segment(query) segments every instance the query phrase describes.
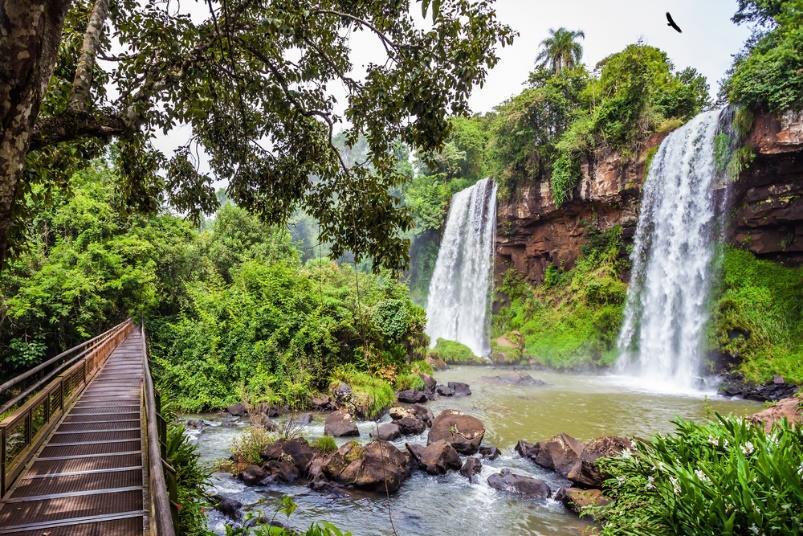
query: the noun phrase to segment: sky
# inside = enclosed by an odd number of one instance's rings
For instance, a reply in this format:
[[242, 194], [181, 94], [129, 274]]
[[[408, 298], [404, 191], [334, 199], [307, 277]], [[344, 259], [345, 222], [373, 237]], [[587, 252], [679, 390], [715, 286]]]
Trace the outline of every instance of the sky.
[[[664, 50], [678, 70], [691, 66], [705, 75], [709, 82], [711, 94], [715, 97], [720, 81], [731, 64], [732, 56], [740, 50], [749, 35], [749, 27], [735, 25], [729, 20], [736, 10], [736, 0], [497, 0], [495, 4], [498, 19], [520, 33], [513, 44], [497, 51], [500, 61], [489, 73], [484, 86], [474, 88], [469, 102], [473, 112], [486, 112], [522, 90], [528, 74], [532, 69], [541, 41], [549, 36], [549, 30], [561, 27], [584, 31], [586, 37], [581, 42], [584, 49], [583, 61], [591, 70], [599, 60], [639, 40]], [[352, 61], [356, 77], [360, 77], [363, 64], [383, 62], [383, 49], [376, 37], [367, 32], [355, 32], [352, 38]], [[168, 133], [158, 135], [154, 144], [169, 156], [178, 145], [185, 144], [191, 135], [188, 126], [179, 126]], [[198, 23], [209, 15], [205, 2], [198, 1], [183, 6]], [[666, 11], [671, 12], [674, 20], [684, 31], [680, 34], [666, 25]], [[342, 112], [345, 90], [332, 91], [340, 101], [337, 111]], [[201, 170], [208, 171], [207, 159], [202, 155]]]

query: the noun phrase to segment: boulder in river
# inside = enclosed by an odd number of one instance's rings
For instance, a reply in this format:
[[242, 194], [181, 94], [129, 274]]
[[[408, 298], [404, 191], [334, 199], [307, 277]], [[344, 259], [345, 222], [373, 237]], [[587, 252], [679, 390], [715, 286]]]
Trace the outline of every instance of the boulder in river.
[[460, 469], [460, 474], [468, 478], [472, 483], [475, 479], [474, 477], [480, 473], [482, 469], [482, 463], [478, 458], [474, 457], [467, 457], [465, 461]]
[[235, 521], [240, 519], [242, 514], [241, 511], [243, 504], [235, 499], [217, 495], [212, 498], [215, 504], [215, 508], [226, 516]]
[[312, 397], [311, 402], [313, 408], [318, 411], [330, 411], [335, 409], [331, 396], [320, 394], [322, 395], [314, 396]]
[[437, 384], [436, 380], [431, 376], [427, 374], [419, 374], [419, 375], [424, 383], [424, 390], [430, 392], [434, 392], [435, 388]]
[[237, 403], [227, 407], [226, 410], [229, 414], [236, 417], [240, 417], [244, 416], [248, 414], [246, 407], [241, 403]]
[[600, 489], [583, 489], [572, 487], [567, 488], [562, 488], [557, 491], [554, 498], [562, 503], [570, 510], [578, 514], [582, 513], [582, 509], [588, 506], [603, 506], [610, 503], [610, 499], [604, 495]]
[[247, 485], [260, 485], [268, 479], [269, 475], [263, 468], [258, 465], [252, 465], [247, 466], [239, 475], [239, 478]]
[[261, 468], [268, 474], [268, 481], [280, 481], [286, 483], [292, 483], [302, 476], [302, 472], [296, 466], [292, 459], [286, 457], [285, 459], [271, 460], [266, 461]]
[[398, 401], [404, 403], [422, 403], [427, 401], [428, 399], [426, 392], [422, 390], [410, 389], [398, 391], [397, 396]]
[[423, 421], [427, 426], [431, 426], [433, 418], [434, 418], [432, 412], [427, 407], [420, 404], [413, 404], [408, 406], [397, 406], [390, 408], [389, 413], [390, 417], [394, 420], [399, 420], [408, 417], [414, 417]]
[[542, 386], [547, 384], [543, 380], [537, 379], [528, 374], [523, 372], [486, 377], [483, 378], [491, 382], [507, 385], [518, 386]]
[[436, 387], [435, 391], [439, 396], [450, 397], [455, 395], [454, 390], [450, 387], [439, 383]]
[[435, 370], [446, 370], [448, 367], [447, 363], [442, 359], [431, 353], [426, 358], [426, 362]]
[[407, 443], [405, 446], [420, 467], [430, 474], [444, 474], [451, 469], [461, 469], [461, 463], [458, 453], [451, 445], [444, 441], [440, 440], [426, 446]]
[[581, 486], [594, 487], [601, 487], [608, 475], [603, 473], [596, 462], [598, 458], [618, 456], [623, 452], [634, 448], [631, 440], [624, 437], [606, 436], [594, 440], [586, 444], [580, 457], [580, 461], [573, 466], [566, 475], [568, 479]]
[[718, 388], [718, 392], [726, 396], [736, 396], [747, 399], [764, 402], [765, 401], [777, 401], [794, 395], [798, 388], [795, 384], [787, 382], [782, 376], [776, 376], [770, 381], [764, 384], [756, 384], [746, 381], [739, 373], [730, 373], [724, 377]]
[[386, 441], [376, 440], [365, 445], [361, 445], [355, 441], [344, 444], [335, 452], [331, 454], [323, 468], [323, 472], [329, 479], [340, 484], [353, 486], [362, 489], [385, 492], [395, 492], [409, 475], [411, 467], [411, 456], [406, 452], [401, 451]]
[[548, 469], [552, 469], [564, 476], [568, 475], [575, 465], [579, 463], [584, 449], [583, 443], [565, 433], [561, 433], [546, 441], [537, 442], [533, 445], [521, 440], [516, 448], [519, 453], [529, 458], [539, 465]]
[[491, 446], [480, 446], [479, 451], [483, 458], [493, 460], [499, 457], [501, 453], [497, 447]]
[[421, 434], [427, 427], [423, 420], [413, 416], [409, 416], [395, 421], [402, 435], [414, 435]]
[[324, 433], [335, 437], [354, 436], [359, 436], [359, 431], [350, 413], [344, 410], [339, 410], [334, 412], [333, 412], [327, 416], [324, 427]]
[[313, 421], [313, 417], [311, 413], [305, 412], [307, 413], [302, 413], [292, 417], [291, 421], [293, 425], [300, 426], [304, 426], [308, 425]]
[[448, 382], [448, 387], [454, 391], [454, 396], [470, 396], [471, 394], [470, 386], [468, 384], [460, 382]]
[[544, 499], [549, 497], [551, 493], [549, 486], [542, 480], [527, 476], [512, 473], [509, 469], [505, 468], [501, 472], [489, 476], [488, 483], [491, 487], [500, 490], [518, 494], [526, 497], [538, 499]]
[[384, 423], [377, 426], [377, 430], [374, 432], [372, 432], [372, 436], [384, 441], [391, 441], [397, 439], [401, 436], [401, 431], [399, 425], [394, 422]]
[[332, 390], [332, 395], [336, 406], [344, 406], [350, 402], [353, 394], [351, 387], [347, 384], [343, 382], [339, 382]]
[[766, 431], [769, 432], [773, 424], [785, 418], [789, 424], [800, 424], [803, 420], [803, 412], [801, 408], [801, 399], [793, 396], [779, 401], [774, 405], [752, 415], [747, 419], [756, 424], [763, 424]]
[[479, 419], [453, 410], [445, 410], [438, 415], [433, 422], [427, 441], [427, 445], [443, 439], [451, 445], [460, 453], [470, 455], [477, 452], [485, 432], [484, 426]]
[[262, 458], [267, 461], [291, 461], [300, 474], [306, 474], [309, 465], [316, 453], [304, 438], [296, 438], [294, 439], [278, 440], [266, 447], [261, 454]]

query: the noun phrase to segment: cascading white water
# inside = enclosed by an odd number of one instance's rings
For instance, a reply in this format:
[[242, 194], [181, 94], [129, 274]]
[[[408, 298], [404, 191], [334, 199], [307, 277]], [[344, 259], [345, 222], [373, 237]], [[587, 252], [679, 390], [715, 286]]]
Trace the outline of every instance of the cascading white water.
[[444, 233], [430, 284], [427, 305], [427, 332], [433, 346], [439, 338], [456, 341], [468, 346], [476, 355], [486, 356], [490, 353], [489, 334], [490, 329], [489, 298], [492, 281], [493, 255], [496, 220], [496, 184], [487, 178], [453, 196]]
[[618, 339], [619, 356], [618, 367], [620, 372], [637, 376], [641, 385], [651, 389], [666, 391], [693, 391], [700, 372], [716, 241], [722, 210], [718, 210], [714, 194], [715, 179], [714, 138], [718, 129], [719, 109], [700, 114], [665, 139], [653, 159], [645, 184], [632, 257], [632, 274], [627, 299], [623, 326]]

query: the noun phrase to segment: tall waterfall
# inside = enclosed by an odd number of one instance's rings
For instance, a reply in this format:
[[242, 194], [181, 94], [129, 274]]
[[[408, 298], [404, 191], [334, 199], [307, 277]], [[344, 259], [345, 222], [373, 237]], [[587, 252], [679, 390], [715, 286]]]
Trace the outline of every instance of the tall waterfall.
[[487, 178], [453, 196], [444, 233], [429, 288], [426, 331], [434, 345], [439, 337], [459, 342], [469, 347], [476, 355], [486, 356], [490, 353], [489, 334], [490, 329], [489, 296], [491, 290], [496, 217], [496, 184]]
[[716, 110], [700, 114], [666, 138], [653, 158], [645, 184], [632, 257], [632, 274], [627, 299], [624, 322], [618, 341], [619, 355], [618, 368], [620, 372], [636, 375], [643, 386], [658, 390], [693, 391], [700, 372], [716, 243], [722, 211], [715, 202], [714, 193], [715, 180], [714, 143], [720, 111]]

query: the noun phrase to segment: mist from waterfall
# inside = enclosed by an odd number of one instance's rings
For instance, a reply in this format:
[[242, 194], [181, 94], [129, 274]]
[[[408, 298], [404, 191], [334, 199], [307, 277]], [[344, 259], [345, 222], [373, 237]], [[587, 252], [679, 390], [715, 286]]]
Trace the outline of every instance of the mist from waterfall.
[[627, 298], [624, 321], [618, 340], [619, 358], [617, 365], [619, 372], [636, 376], [640, 385], [651, 390], [682, 392], [694, 391], [700, 375], [709, 305], [708, 300], [723, 209], [717, 206], [714, 194], [715, 181], [714, 140], [718, 130], [720, 110], [700, 114], [666, 138], [653, 158], [645, 184], [632, 255], [632, 273]]
[[452, 198], [447, 221], [430, 285], [427, 303], [427, 332], [433, 345], [441, 338], [459, 342], [467, 346], [478, 356], [490, 355], [489, 333], [490, 329], [490, 297], [493, 273], [493, 254], [496, 220], [496, 184], [490, 179], [485, 178], [472, 186], [457, 193]]

